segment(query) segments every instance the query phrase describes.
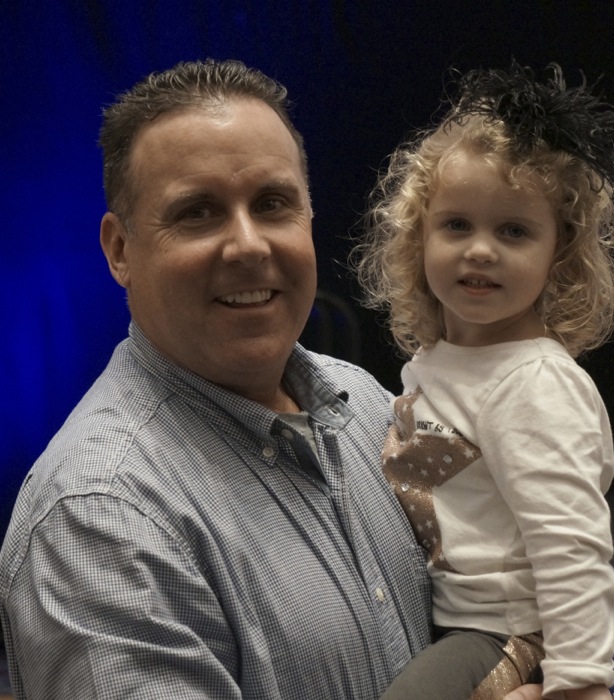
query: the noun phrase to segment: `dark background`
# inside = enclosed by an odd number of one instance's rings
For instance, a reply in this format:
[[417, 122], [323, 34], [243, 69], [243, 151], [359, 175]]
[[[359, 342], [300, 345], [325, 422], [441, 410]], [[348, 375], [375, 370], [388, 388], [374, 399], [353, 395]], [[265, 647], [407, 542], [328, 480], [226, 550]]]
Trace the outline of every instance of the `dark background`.
[[[181, 60], [238, 58], [285, 83], [295, 104], [294, 119], [305, 137], [310, 160], [321, 287], [352, 303], [355, 291], [343, 266], [351, 245], [348, 237], [364, 209], [366, 197], [386, 156], [409, 129], [425, 125], [437, 107], [448, 67], [507, 67], [512, 56], [541, 71], [550, 60], [562, 64], [570, 84], [577, 84], [581, 68], [591, 83], [603, 74], [602, 88], [614, 99], [614, 2], [610, 0], [421, 1], [209, 0], [0, 0], [0, 349], [0, 539], [3, 534], [17, 490], [31, 464], [106, 363], [115, 344], [125, 336], [128, 320], [122, 291], [111, 279], [98, 246], [98, 224], [104, 209], [97, 138], [102, 105], [152, 70], [162, 70]], [[374, 315], [356, 308], [361, 333], [360, 362], [392, 390], [397, 390], [400, 364]], [[589, 355], [583, 362], [597, 382], [612, 413], [614, 406], [610, 345]]]

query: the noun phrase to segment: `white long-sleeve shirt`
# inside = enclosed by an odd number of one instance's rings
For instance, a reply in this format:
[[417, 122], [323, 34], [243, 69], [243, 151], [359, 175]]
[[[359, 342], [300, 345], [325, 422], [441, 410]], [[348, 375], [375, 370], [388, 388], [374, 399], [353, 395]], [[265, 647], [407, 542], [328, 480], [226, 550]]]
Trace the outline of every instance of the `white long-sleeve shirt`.
[[420, 352], [403, 368], [404, 395], [395, 401], [397, 424], [391, 428], [384, 452], [384, 469], [428, 554], [433, 587], [434, 623], [448, 627], [470, 627], [517, 635], [543, 629], [546, 650], [544, 694], [595, 683], [614, 684], [611, 659], [614, 652], [614, 570], [609, 563], [612, 553], [609, 512], [604, 497], [614, 474], [612, 436], [606, 409], [592, 380], [557, 342], [545, 338], [475, 348], [459, 347], [442, 341], [430, 350]]

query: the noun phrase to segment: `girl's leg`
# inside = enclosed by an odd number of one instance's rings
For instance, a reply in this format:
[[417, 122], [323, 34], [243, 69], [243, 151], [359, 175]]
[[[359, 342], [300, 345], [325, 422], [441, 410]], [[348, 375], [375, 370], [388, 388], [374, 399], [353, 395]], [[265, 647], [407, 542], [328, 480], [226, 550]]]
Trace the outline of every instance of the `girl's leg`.
[[508, 692], [529, 680], [533, 680], [532, 675], [538, 668], [543, 655], [540, 635], [529, 635], [522, 637], [514, 637], [475, 630], [444, 630], [438, 640], [411, 661], [382, 696], [381, 700], [497, 700], [504, 697]]
[[510, 636], [502, 649], [503, 656], [501, 660], [483, 680], [470, 697], [474, 700], [492, 700], [504, 697], [507, 693], [521, 685], [530, 682], [536, 683], [543, 681], [540, 664], [544, 657], [543, 638], [541, 634], [535, 633], [521, 636]]

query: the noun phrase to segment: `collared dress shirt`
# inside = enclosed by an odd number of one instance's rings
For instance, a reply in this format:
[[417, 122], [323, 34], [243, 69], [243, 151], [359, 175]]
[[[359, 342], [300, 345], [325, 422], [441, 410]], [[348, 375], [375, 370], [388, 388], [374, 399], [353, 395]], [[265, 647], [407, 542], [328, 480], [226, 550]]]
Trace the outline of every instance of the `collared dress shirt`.
[[16, 697], [31, 700], [165, 699], [326, 700], [375, 700], [407, 661], [428, 643], [430, 592], [423, 554], [396, 499], [381, 473], [380, 452], [390, 421], [389, 396], [367, 373], [349, 363], [294, 348], [284, 380], [306, 414], [316, 445], [278, 415], [174, 365], [158, 353], [134, 324], [129, 337], [118, 346], [107, 368], [79, 404], [25, 479], [0, 556], [0, 608]]

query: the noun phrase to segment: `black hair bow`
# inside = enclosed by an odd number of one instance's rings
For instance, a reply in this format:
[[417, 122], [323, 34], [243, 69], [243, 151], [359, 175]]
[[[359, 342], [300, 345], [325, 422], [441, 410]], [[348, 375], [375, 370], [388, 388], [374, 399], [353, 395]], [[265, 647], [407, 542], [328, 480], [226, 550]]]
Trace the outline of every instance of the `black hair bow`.
[[614, 108], [602, 99], [602, 94], [592, 94], [583, 74], [581, 86], [567, 89], [560, 65], [551, 62], [548, 67], [553, 73], [552, 77], [542, 82], [537, 81], [532, 70], [519, 64], [513, 60], [509, 71], [497, 70], [473, 70], [458, 78], [458, 97], [454, 100], [450, 120], [456, 122], [470, 114], [478, 114], [505, 122], [520, 150], [531, 150], [540, 140], [552, 149], [568, 152], [583, 160], [604, 180], [614, 186]]

